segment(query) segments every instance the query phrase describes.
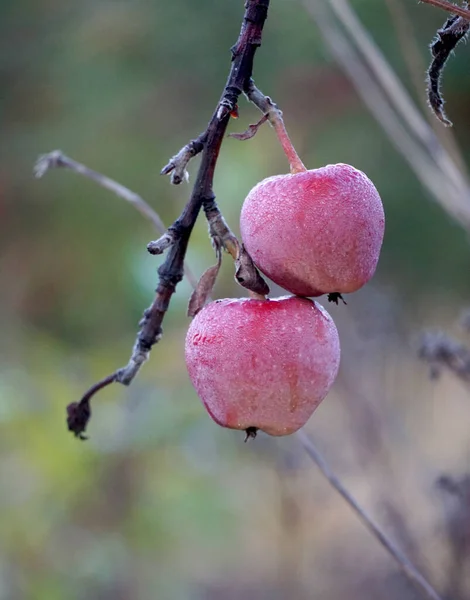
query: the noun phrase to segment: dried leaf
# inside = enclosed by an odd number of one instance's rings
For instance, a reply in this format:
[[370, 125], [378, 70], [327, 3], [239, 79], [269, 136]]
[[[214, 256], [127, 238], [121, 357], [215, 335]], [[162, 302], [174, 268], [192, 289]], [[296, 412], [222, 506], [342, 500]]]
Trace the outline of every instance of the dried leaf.
[[187, 313], [189, 317], [194, 317], [203, 308], [211, 294], [217, 278], [218, 273], [220, 269], [222, 258], [222, 253], [220, 247], [216, 246], [217, 263], [206, 270], [202, 275], [190, 298]]
[[253, 292], [264, 296], [269, 293], [269, 287], [260, 274], [253, 262], [253, 261], [243, 245], [241, 245], [238, 257], [235, 261], [235, 269], [236, 267], [235, 278], [239, 284]]
[[260, 120], [260, 121], [255, 124], [250, 124], [248, 128], [245, 132], [241, 133], [232, 133], [228, 136], [241, 141], [249, 140], [254, 137], [258, 130], [260, 126], [268, 120], [268, 116], [264, 115]]

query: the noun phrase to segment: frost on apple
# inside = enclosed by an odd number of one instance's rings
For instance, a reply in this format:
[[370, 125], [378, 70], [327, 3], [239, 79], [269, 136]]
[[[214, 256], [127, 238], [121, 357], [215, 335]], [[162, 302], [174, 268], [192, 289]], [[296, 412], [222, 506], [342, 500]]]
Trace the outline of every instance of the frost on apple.
[[187, 333], [185, 350], [187, 366], [190, 378], [207, 411], [214, 421], [224, 427], [252, 432], [259, 429], [271, 435], [279, 436], [291, 434], [303, 426], [327, 394], [336, 377], [340, 359], [340, 347], [338, 333], [332, 318], [320, 305], [309, 299], [290, 296], [271, 300], [241, 299], [226, 299], [213, 302], [205, 307], [193, 320]]
[[380, 197], [374, 185], [364, 173], [347, 164], [337, 164], [293, 174], [279, 175], [263, 180], [250, 191], [243, 205], [240, 222], [241, 233], [243, 242], [258, 268], [273, 281], [290, 292], [302, 296], [317, 296], [330, 293], [350, 293], [358, 290], [371, 279], [376, 269], [384, 234], [384, 212]]

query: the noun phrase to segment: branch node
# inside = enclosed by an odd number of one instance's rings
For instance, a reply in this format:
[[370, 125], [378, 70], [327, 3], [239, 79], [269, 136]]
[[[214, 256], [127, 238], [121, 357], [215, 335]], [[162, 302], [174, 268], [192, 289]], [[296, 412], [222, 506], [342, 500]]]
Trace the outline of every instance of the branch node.
[[177, 185], [184, 181], [189, 181], [189, 174], [186, 168], [191, 159], [201, 152], [204, 148], [207, 135], [205, 131], [204, 133], [194, 140], [192, 140], [187, 144], [175, 155], [171, 158], [166, 166], [161, 170], [160, 175], [167, 175], [171, 173], [170, 180], [172, 184]]
[[43, 177], [49, 169], [63, 166], [63, 154], [61, 150], [54, 150], [49, 153], [45, 154], [39, 156], [33, 168], [33, 172], [35, 177], [39, 179]]
[[177, 238], [176, 232], [173, 229], [169, 228], [167, 232], [157, 240], [149, 242], [147, 245], [147, 249], [150, 254], [154, 255], [158, 255], [162, 254], [162, 253], [176, 242]]
[[223, 120], [235, 110], [235, 106], [233, 102], [228, 98], [224, 97], [220, 103], [217, 112], [217, 118], [220, 122]]

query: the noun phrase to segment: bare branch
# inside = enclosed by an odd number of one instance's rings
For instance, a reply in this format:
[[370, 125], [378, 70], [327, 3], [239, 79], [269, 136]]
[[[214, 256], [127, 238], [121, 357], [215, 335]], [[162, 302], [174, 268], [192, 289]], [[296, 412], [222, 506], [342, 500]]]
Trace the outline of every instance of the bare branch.
[[[119, 183], [102, 174], [97, 172], [67, 156], [58, 149], [47, 154], [41, 155], [38, 159], [34, 168], [34, 173], [37, 178], [43, 177], [49, 169], [58, 168], [67, 168], [95, 182], [102, 187], [112, 192], [120, 198], [133, 205], [138, 211], [141, 214], [152, 223], [158, 232], [165, 235], [167, 234], [166, 228], [158, 213], [137, 194]], [[184, 269], [184, 273], [192, 287], [196, 284], [197, 280], [189, 267], [185, 264]]]
[[308, 436], [304, 431], [299, 430], [296, 435], [303, 448], [336, 492], [338, 492], [347, 503], [353, 510], [369, 531], [379, 542], [394, 559], [408, 579], [416, 585], [425, 595], [430, 600], [443, 600], [434, 588], [409, 560], [396, 545], [374, 521], [355, 499], [345, 487], [340, 480], [334, 473]]
[[70, 158], [59, 150], [56, 150], [40, 156], [34, 168], [34, 173], [37, 178], [41, 178], [49, 169], [63, 167], [67, 168], [87, 178], [92, 180], [102, 187], [112, 192], [122, 199], [134, 205], [137, 210], [145, 217], [150, 220], [158, 231], [163, 234], [166, 230], [164, 223], [156, 212], [138, 195], [119, 183], [105, 176]]

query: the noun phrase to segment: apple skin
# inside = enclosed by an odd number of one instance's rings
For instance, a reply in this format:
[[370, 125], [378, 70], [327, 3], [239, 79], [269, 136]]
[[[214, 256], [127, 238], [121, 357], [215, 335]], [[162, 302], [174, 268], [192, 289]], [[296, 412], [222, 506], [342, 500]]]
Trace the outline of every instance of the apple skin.
[[250, 191], [242, 207], [240, 222], [242, 240], [248, 252], [259, 269], [275, 283], [292, 293], [302, 296], [313, 297], [328, 293], [350, 293], [358, 290], [371, 279], [376, 269], [383, 240], [385, 222], [383, 206], [376, 188], [364, 173], [347, 164], [337, 164], [294, 174], [279, 175], [263, 180]]
[[291, 296], [271, 300], [243, 299], [223, 299], [208, 304], [194, 318], [187, 333], [185, 349], [186, 363], [190, 378], [207, 411], [214, 421], [224, 427], [241, 430], [261, 430], [273, 436], [281, 436], [293, 433], [304, 425], [327, 394], [337, 375], [340, 359], [340, 347], [337, 329], [332, 319], [325, 309], [312, 300]]

